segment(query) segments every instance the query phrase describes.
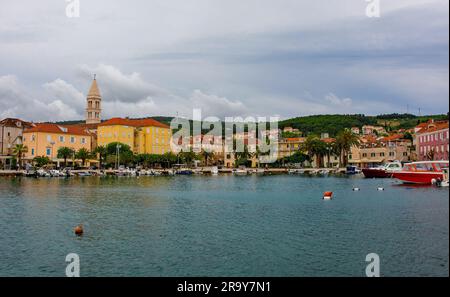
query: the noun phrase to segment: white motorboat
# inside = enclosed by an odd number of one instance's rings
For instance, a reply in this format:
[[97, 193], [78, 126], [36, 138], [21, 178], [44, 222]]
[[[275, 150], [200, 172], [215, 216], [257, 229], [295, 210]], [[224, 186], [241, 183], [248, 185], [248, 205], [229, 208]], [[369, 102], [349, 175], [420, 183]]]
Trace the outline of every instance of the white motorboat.
[[240, 168], [233, 170], [233, 173], [236, 175], [247, 175], [248, 173], [246, 169], [242, 168]]
[[219, 174], [219, 170], [217, 166], [213, 166], [215, 167], [211, 167], [211, 174], [214, 175], [218, 175]]

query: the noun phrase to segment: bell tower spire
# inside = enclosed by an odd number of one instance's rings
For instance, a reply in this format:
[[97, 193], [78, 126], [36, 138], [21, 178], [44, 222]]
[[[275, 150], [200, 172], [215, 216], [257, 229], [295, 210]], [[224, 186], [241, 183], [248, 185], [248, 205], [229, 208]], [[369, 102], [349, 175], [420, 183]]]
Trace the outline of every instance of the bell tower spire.
[[101, 95], [98, 87], [96, 78], [96, 74], [94, 74], [94, 77], [89, 91], [87, 96], [86, 119], [86, 124], [97, 124], [101, 122]]

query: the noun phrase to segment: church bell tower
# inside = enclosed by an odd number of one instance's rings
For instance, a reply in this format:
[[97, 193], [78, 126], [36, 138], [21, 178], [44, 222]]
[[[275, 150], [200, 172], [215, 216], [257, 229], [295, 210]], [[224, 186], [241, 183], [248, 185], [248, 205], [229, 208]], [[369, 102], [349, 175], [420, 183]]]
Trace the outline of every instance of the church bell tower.
[[101, 123], [101, 95], [97, 84], [96, 77], [94, 74], [94, 78], [87, 96], [87, 105], [85, 119], [86, 117], [86, 124], [96, 124]]

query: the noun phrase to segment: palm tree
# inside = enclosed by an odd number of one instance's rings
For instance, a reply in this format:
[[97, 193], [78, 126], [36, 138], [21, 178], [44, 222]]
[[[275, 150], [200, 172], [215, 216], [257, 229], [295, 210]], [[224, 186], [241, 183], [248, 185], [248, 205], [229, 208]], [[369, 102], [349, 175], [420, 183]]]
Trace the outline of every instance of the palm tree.
[[77, 151], [76, 156], [77, 159], [81, 159], [82, 161], [82, 166], [84, 166], [87, 159], [91, 157], [91, 153], [85, 148], [81, 148], [81, 149]]
[[208, 163], [209, 159], [213, 157], [213, 153], [206, 150], [202, 150], [201, 154], [203, 157], [205, 161], [205, 165], [208, 166]]
[[61, 158], [64, 159], [64, 166], [67, 167], [67, 159], [73, 155], [73, 149], [68, 147], [60, 147], [57, 152], [57, 158]]
[[348, 154], [351, 150], [352, 147], [358, 145], [359, 143], [359, 137], [348, 129], [345, 129], [338, 134], [336, 138], [336, 142], [337, 150], [339, 153], [340, 159], [340, 163], [344, 165], [345, 166], [347, 166], [348, 162]]
[[322, 165], [323, 157], [327, 154], [327, 150], [326, 143], [324, 142], [318, 137], [314, 135], [310, 135], [303, 144], [302, 146], [302, 150], [306, 152], [307, 152], [308, 157], [312, 160], [315, 156], [317, 161], [316, 165], [319, 169]]
[[48, 157], [44, 156], [38, 156], [33, 159], [33, 160], [37, 167], [39, 167], [39, 168], [44, 166], [50, 163], [51, 161]]
[[18, 165], [19, 170], [21, 167], [21, 165], [23, 154], [28, 152], [28, 147], [22, 144], [17, 144], [13, 149], [13, 155], [15, 155], [17, 157]]
[[327, 163], [327, 167], [330, 168], [331, 166], [331, 156], [335, 156], [337, 154], [336, 151], [336, 146], [334, 142], [329, 142], [327, 143], [326, 144], [326, 149]]
[[94, 153], [98, 155], [99, 165], [100, 170], [102, 167], [102, 161], [106, 158], [108, 150], [107, 150], [106, 146], [97, 146], [94, 151]]

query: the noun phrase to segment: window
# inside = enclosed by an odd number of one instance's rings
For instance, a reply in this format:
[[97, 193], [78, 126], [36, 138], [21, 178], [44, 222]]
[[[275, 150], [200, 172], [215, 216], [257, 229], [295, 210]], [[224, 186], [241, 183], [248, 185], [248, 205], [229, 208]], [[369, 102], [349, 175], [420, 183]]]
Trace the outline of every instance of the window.
[[375, 157], [377, 155], [375, 153], [371, 153], [371, 157]]
[[363, 153], [363, 157], [367, 157], [367, 153]]
[[71, 143], [75, 143], [75, 137], [72, 136], [70, 139], [70, 141]]
[[47, 135], [47, 142], [51, 142], [52, 140], [51, 135]]
[[34, 156], [35, 151], [33, 147], [31, 150], [31, 155]]
[[349, 160], [352, 160], [352, 155], [349, 155]]
[[64, 143], [65, 139], [64, 136], [60, 136], [59, 139], [60, 142], [63, 143]]
[[407, 152], [403, 152], [403, 156], [407, 156], [409, 154]]
[[389, 156], [395, 156], [395, 152], [389, 152]]
[[51, 155], [51, 148], [46, 148], [46, 155], [49, 156]]
[[33, 134], [31, 138], [31, 142], [32, 140], [34, 143], [35, 139], [35, 135]]
[[84, 144], [86, 143], [86, 139], [85, 138], [81, 138], [81, 143]]
[[382, 151], [380, 154], [381, 157], [384, 157], [385, 155], [384, 151], [383, 153]]

